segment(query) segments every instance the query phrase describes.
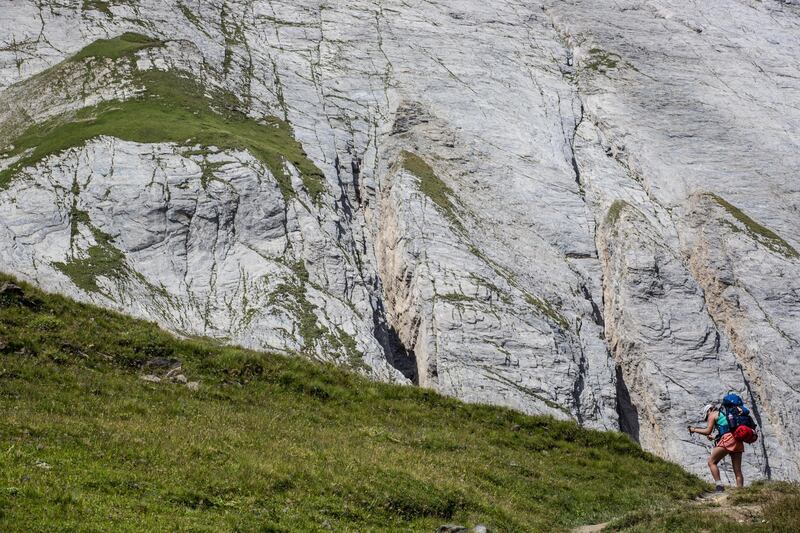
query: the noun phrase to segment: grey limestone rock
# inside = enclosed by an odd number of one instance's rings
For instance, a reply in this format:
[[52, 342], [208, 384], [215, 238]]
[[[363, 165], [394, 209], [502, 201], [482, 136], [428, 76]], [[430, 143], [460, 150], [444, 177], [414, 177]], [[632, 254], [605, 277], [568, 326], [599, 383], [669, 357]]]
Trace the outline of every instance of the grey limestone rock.
[[[800, 5], [775, 0], [695, 2], [685, 0], [395, 1], [244, 0], [107, 2], [107, 9], [92, 9], [92, 3], [0, 0], [0, 268], [48, 289], [155, 321], [179, 335], [203, 335], [254, 348], [302, 354], [344, 365], [379, 380], [423, 385], [471, 402], [488, 402], [629, 433], [650, 451], [703, 473], [706, 443], [688, 438], [686, 424], [700, 424], [698, 408], [732, 389], [746, 397], [762, 427], [762, 437], [746, 456], [748, 476], [800, 479], [800, 372], [800, 180], [800, 152], [794, 132], [800, 131]], [[147, 80], [173, 74], [200, 86], [210, 113], [240, 113], [252, 128], [281, 128], [284, 152], [268, 157], [240, 143], [222, 146], [173, 137], [150, 142], [104, 133], [38, 157], [24, 136], [63, 124], [81, 124], [123, 102], [148, 98]], [[69, 58], [91, 44], [130, 32], [159, 40], [121, 57], [106, 53]]]

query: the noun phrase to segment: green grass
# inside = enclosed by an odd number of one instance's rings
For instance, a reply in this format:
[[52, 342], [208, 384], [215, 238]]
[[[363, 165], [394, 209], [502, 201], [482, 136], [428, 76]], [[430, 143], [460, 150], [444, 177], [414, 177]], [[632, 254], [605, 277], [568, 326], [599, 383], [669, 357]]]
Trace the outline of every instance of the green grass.
[[143, 49], [159, 47], [163, 46], [163, 42], [140, 34], [128, 32], [121, 35], [115, 38], [98, 40], [87, 46], [69, 59], [71, 61], [80, 61], [87, 58], [98, 58], [103, 57], [111, 59], [117, 59], [130, 56], [136, 52]]
[[618, 220], [624, 208], [629, 206], [629, 204], [622, 200], [615, 200], [610, 207], [606, 215], [605, 220], [605, 225], [614, 225]]
[[[702, 481], [643, 451], [623, 434], [594, 432], [548, 417], [531, 417], [498, 407], [464, 404], [423, 389], [375, 383], [331, 366], [219, 345], [203, 339], [178, 340], [151, 324], [41, 292], [23, 283], [23, 294], [0, 292], [0, 531], [155, 531], [316, 531], [327, 522], [337, 531], [433, 531], [442, 523], [487, 524], [495, 531], [562, 530], [579, 524], [599, 522], [665, 502], [691, 498], [708, 487]], [[171, 383], [150, 384], [139, 379], [143, 364], [155, 357], [178, 357], [189, 379], [202, 382], [199, 391]], [[11, 279], [0, 275], [0, 286]]]
[[420, 190], [438, 206], [451, 224], [463, 233], [464, 229], [456, 214], [456, 207], [452, 200], [455, 196], [451, 188], [446, 185], [435, 173], [428, 163], [418, 155], [408, 151], [403, 151], [401, 154], [402, 165], [404, 169], [418, 178], [419, 182]]
[[589, 51], [589, 57], [585, 63], [586, 67], [594, 71], [599, 71], [604, 72], [608, 70], [616, 69], [620, 61], [619, 55], [607, 52], [605, 50], [598, 48], [591, 48]]
[[91, 10], [95, 10], [103, 13], [109, 17], [113, 15], [110, 9], [110, 2], [106, 1], [98, 0], [83, 0], [82, 7], [83, 11]]
[[126, 275], [127, 267], [124, 254], [113, 245], [109, 236], [93, 228], [96, 244], [89, 247], [86, 251], [86, 257], [76, 258], [66, 262], [56, 262], [52, 264], [70, 278], [75, 285], [88, 292], [100, 292], [100, 288], [97, 283], [98, 278], [103, 277], [111, 279], [117, 279]]
[[[314, 202], [318, 202], [325, 187], [323, 174], [306, 155], [300, 143], [295, 139], [290, 124], [276, 117], [268, 116], [259, 121], [253, 120], [237, 110], [238, 101], [233, 95], [207, 89], [176, 72], [153, 71], [135, 72], [134, 82], [145, 89], [141, 97], [121, 102], [109, 102], [82, 109], [73, 115], [57, 117], [40, 124], [32, 125], [18, 137], [6, 142], [14, 147], [6, 156], [23, 155], [19, 161], [0, 173], [0, 188], [5, 187], [20, 170], [33, 165], [50, 155], [84, 144], [87, 140], [103, 135], [142, 143], [173, 142], [185, 145], [215, 146], [221, 149], [246, 149], [264, 163], [275, 177], [285, 198], [294, 196], [290, 175], [285, 165], [289, 161], [298, 169], [304, 186]], [[137, 34], [125, 34], [117, 38], [93, 43], [67, 61], [104, 57], [132, 63], [132, 53], [146, 47], [159, 46], [159, 42]]]
[[800, 523], [800, 485], [783, 482], [757, 482], [751, 486], [734, 491], [725, 501], [717, 502], [712, 500], [688, 505], [674, 506], [672, 503], [661, 509], [634, 512], [612, 522], [605, 531], [614, 531], [650, 533], [693, 533], [699, 531], [718, 533], [778, 532], [795, 533]]
[[[788, 258], [796, 258], [800, 256], [796, 250], [777, 234], [754, 220], [738, 208], [721, 197], [715, 194], [706, 195], [727, 211], [734, 219], [740, 223], [746, 233], [754, 240], [770, 250]], [[732, 228], [737, 231], [741, 231], [740, 228], [732, 224]]]
[[548, 301], [534, 296], [527, 292], [525, 292], [525, 299], [527, 303], [536, 307], [541, 313], [560, 326], [563, 330], [571, 330], [569, 321]]
[[438, 294], [437, 297], [440, 300], [452, 303], [459, 303], [472, 302], [477, 301], [475, 297], [470, 296], [459, 293], [445, 293], [443, 294]]

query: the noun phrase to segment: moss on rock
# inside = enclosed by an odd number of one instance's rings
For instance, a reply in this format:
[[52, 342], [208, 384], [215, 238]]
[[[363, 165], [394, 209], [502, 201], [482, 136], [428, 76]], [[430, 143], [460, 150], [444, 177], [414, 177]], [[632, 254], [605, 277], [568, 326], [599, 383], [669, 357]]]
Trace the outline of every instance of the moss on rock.
[[768, 249], [774, 252], [789, 258], [799, 258], [800, 254], [787, 242], [773, 231], [759, 223], [750, 217], [740, 209], [716, 194], [710, 194], [706, 195], [724, 209], [739, 225], [730, 226], [737, 231], [744, 231], [754, 240]]
[[407, 171], [417, 177], [419, 181], [420, 190], [438, 206], [442, 211], [444, 215], [451, 224], [463, 233], [464, 229], [456, 214], [456, 206], [452, 200], [455, 196], [451, 188], [441, 180], [427, 162], [417, 154], [404, 150], [401, 154], [402, 167]]
[[622, 200], [615, 200], [610, 207], [606, 215], [605, 220], [605, 225], [614, 225], [618, 220], [624, 208], [629, 206], [629, 204]]
[[110, 236], [90, 226], [93, 235], [96, 242], [85, 251], [85, 257], [71, 259], [65, 262], [54, 262], [53, 266], [69, 277], [76, 286], [87, 292], [103, 292], [98, 284], [98, 279], [102, 277], [110, 279], [117, 279], [125, 277], [128, 271], [124, 254], [112, 244], [112, 240]]

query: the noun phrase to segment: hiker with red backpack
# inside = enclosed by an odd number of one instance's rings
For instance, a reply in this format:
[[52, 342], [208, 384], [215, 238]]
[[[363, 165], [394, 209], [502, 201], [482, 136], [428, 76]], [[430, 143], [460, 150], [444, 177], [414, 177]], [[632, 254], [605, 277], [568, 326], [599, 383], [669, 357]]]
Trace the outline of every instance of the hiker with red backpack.
[[[707, 436], [709, 440], [713, 439], [715, 444], [708, 459], [708, 465], [716, 485], [716, 492], [723, 492], [724, 488], [721, 481], [719, 469], [717, 465], [726, 455], [730, 455], [737, 487], [742, 487], [744, 483], [742, 468], [742, 455], [744, 451], [744, 443], [753, 443], [757, 440], [756, 425], [739, 395], [731, 393], [724, 396], [720, 409], [709, 403], [703, 409], [703, 417], [707, 422], [707, 426], [703, 428], [688, 427], [689, 433], [695, 433]], [[717, 433], [716, 438], [711, 436], [715, 429]]]

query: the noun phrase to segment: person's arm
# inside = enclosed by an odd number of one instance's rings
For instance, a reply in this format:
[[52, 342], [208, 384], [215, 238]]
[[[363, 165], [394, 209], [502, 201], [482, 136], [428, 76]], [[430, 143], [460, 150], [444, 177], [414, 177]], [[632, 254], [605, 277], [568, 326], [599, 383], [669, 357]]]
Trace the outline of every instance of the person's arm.
[[714, 410], [710, 410], [708, 417], [708, 423], [706, 428], [700, 428], [690, 427], [689, 430], [690, 433], [697, 433], [702, 435], [709, 436], [713, 432], [714, 428], [714, 421], [718, 415], [718, 411]]

